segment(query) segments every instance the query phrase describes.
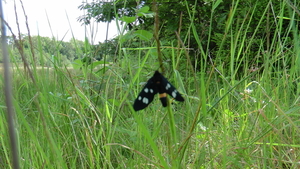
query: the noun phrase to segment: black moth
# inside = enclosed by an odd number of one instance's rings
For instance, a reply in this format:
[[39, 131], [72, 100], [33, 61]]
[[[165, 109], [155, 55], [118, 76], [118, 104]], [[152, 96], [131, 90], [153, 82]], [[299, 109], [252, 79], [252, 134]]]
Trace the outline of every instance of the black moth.
[[141, 110], [147, 107], [153, 100], [156, 93], [159, 93], [159, 97], [164, 108], [165, 106], [166, 108], [167, 104], [166, 93], [173, 97], [175, 100], [180, 101], [184, 101], [184, 99], [172, 84], [161, 74], [157, 71], [155, 71], [154, 75], [150, 78], [145, 86], [139, 94], [133, 105], [134, 110], [137, 111]]

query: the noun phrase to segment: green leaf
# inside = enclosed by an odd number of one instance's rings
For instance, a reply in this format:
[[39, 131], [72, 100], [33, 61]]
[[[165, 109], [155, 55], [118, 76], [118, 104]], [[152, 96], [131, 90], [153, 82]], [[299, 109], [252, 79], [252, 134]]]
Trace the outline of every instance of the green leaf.
[[110, 63], [108, 62], [100, 61], [96, 61], [91, 64], [91, 65], [93, 69], [98, 66], [104, 66], [104, 63], [107, 67]]
[[137, 14], [137, 16], [142, 17], [143, 16], [147, 18], [153, 18], [154, 17], [154, 13], [148, 10], [151, 9], [147, 6], [144, 7], [140, 9], [139, 10]]
[[153, 36], [153, 34], [148, 31], [144, 30], [137, 30], [135, 33], [135, 35], [141, 39], [141, 40], [150, 41]]
[[121, 43], [123, 43], [129, 40], [134, 38], [136, 36], [134, 34], [130, 33], [126, 33], [120, 40]]
[[217, 8], [222, 1], [223, 0], [217, 0], [213, 5], [212, 10], [213, 8], [213, 11]]
[[82, 68], [83, 64], [81, 60], [82, 59], [77, 59], [73, 61], [72, 65], [74, 69], [78, 69]]
[[136, 17], [130, 17], [124, 16], [119, 20], [126, 22], [127, 23], [131, 23], [135, 21], [136, 19]]
[[140, 8], [138, 12], [146, 13], [149, 12], [149, 8], [150, 10], [149, 6], [145, 6], [141, 8]]

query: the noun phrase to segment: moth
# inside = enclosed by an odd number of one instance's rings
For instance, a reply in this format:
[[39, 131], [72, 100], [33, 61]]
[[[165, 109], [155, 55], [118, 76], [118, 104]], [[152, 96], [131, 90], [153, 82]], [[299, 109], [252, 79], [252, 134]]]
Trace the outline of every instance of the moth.
[[141, 110], [145, 108], [153, 101], [154, 97], [157, 93], [159, 93], [159, 97], [164, 108], [165, 107], [167, 106], [167, 94], [168, 94], [178, 101], [184, 101], [184, 99], [176, 89], [162, 74], [157, 71], [155, 71], [154, 75], [149, 79], [144, 87], [136, 99], [133, 106], [134, 110], [137, 111]]

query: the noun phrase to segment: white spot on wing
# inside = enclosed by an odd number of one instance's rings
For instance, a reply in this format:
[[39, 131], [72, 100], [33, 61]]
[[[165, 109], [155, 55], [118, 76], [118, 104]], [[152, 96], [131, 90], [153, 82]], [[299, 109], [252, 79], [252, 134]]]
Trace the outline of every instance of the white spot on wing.
[[169, 83], [167, 83], [166, 88], [167, 91], [171, 86]]
[[145, 93], [148, 93], [150, 91], [148, 90], [150, 89], [146, 88], [144, 89]]
[[153, 89], [150, 89], [150, 93], [153, 93], [154, 92]]
[[175, 89], [172, 93], [172, 97], [175, 98], [176, 98], [177, 95], [177, 91]]
[[140, 96], [139, 95], [138, 100], [141, 100], [143, 98]]
[[143, 103], [148, 104], [149, 102], [148, 98], [144, 97], [142, 101]]

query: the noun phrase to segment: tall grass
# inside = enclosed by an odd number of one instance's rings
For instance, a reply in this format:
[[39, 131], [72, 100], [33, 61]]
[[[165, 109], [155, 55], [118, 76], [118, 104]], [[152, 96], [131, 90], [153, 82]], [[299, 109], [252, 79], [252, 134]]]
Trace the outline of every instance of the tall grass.
[[[224, 67], [224, 63], [211, 59], [209, 52], [204, 49], [200, 52], [203, 59], [194, 76], [191, 72], [191, 66], [187, 58], [177, 57], [177, 49], [173, 47], [168, 48], [170, 55], [170, 62], [179, 64], [166, 64], [167, 70], [166, 76], [172, 84], [178, 88], [185, 98], [185, 103], [174, 102], [169, 108], [163, 108], [157, 98], [150, 106], [140, 112], [134, 112], [131, 106], [142, 87], [141, 82], [145, 82], [159, 66], [156, 59], [153, 55], [153, 45], [134, 49], [139, 55], [131, 56], [131, 49], [124, 49], [119, 53], [124, 57], [105, 69], [89, 67], [79, 70], [70, 69], [69, 65], [62, 66], [57, 62], [53, 62], [52, 68], [43, 68], [32, 67], [34, 82], [18, 63], [14, 62], [13, 77], [14, 106], [17, 114], [16, 125], [20, 154], [20, 160], [22, 168], [285, 168], [299, 168], [299, 139], [299, 92], [298, 88], [299, 66], [299, 45], [296, 39], [289, 50], [285, 50], [283, 37], [272, 37], [269, 51], [265, 52], [265, 43], [261, 42], [261, 50], [256, 52], [265, 61], [260, 69], [253, 72], [248, 69], [251, 62], [247, 53], [255, 39], [255, 31], [252, 37], [247, 37], [247, 22], [242, 22], [240, 26], [245, 30], [231, 31], [237, 27], [231, 21], [237, 7], [235, 5], [228, 18], [222, 41], [230, 41], [230, 50], [226, 49], [221, 45], [216, 57], [224, 57], [224, 49], [229, 57], [229, 67]], [[2, 149], [0, 153], [0, 168], [11, 168], [11, 158], [6, 125], [4, 103], [1, 98], [1, 134], [0, 141]], [[291, 67], [283, 69], [275, 69], [274, 64], [287, 65], [287, 58], [291, 58], [292, 62]], [[191, 34], [198, 38], [196, 27], [191, 22]], [[281, 32], [281, 18], [276, 26], [278, 33]], [[44, 59], [42, 50], [38, 56]], [[182, 39], [182, 45], [187, 43], [186, 39]], [[296, 27], [291, 27], [290, 31], [296, 31]], [[299, 39], [298, 34], [294, 34], [294, 38]], [[249, 11], [250, 16], [255, 11]], [[217, 2], [214, 7], [219, 7]]]

